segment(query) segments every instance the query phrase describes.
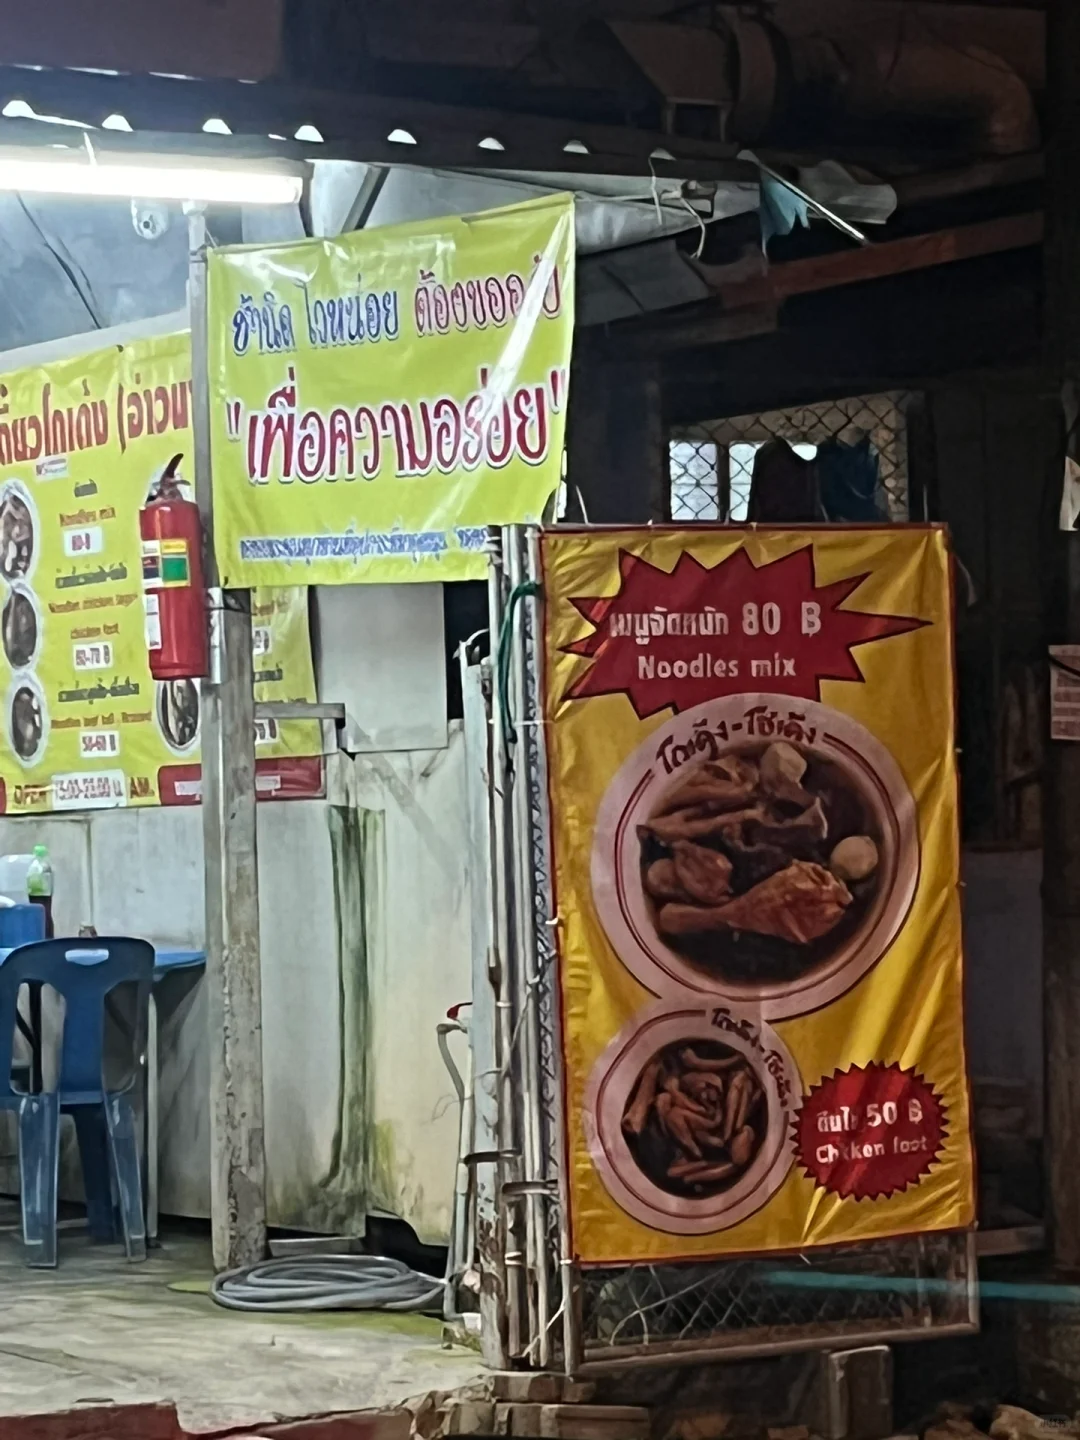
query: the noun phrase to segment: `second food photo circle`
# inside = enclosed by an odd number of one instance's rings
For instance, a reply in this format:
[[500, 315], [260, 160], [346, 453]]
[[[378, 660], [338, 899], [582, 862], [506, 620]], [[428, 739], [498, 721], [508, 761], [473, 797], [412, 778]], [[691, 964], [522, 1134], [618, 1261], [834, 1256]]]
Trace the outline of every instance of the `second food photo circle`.
[[591, 1154], [606, 1188], [625, 1211], [652, 1228], [676, 1234], [704, 1234], [736, 1225], [765, 1204], [786, 1177], [791, 1165], [790, 1124], [803, 1087], [793, 1060], [775, 1032], [752, 1016], [732, 1009], [660, 1003], [632, 1021], [607, 1049], [594, 1067], [585, 1102], [585, 1122]]

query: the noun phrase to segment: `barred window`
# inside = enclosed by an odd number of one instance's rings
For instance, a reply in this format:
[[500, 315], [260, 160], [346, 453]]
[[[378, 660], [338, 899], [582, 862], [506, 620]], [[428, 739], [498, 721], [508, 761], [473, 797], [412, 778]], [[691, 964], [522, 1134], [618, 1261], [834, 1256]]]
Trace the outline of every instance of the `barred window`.
[[716, 521], [744, 522], [747, 517], [755, 456], [765, 442], [779, 438], [786, 439], [800, 456], [811, 460], [821, 444], [833, 438], [849, 444], [868, 436], [876, 451], [892, 520], [908, 518], [907, 392], [891, 393], [854, 397], [777, 411], [705, 422], [673, 431], [669, 443], [670, 487], [670, 519], [683, 522]]
[[670, 501], [670, 516], [672, 520], [689, 522], [719, 519], [721, 498], [719, 484], [717, 446], [710, 441], [672, 440], [670, 447], [671, 484]]

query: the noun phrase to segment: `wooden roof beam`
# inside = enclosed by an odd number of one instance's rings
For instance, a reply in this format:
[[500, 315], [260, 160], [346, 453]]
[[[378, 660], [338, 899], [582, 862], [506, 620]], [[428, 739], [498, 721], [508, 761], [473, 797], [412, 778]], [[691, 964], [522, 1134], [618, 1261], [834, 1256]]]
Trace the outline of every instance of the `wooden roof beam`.
[[739, 309], [751, 304], [779, 303], [792, 296], [854, 284], [1043, 243], [1044, 218], [1041, 212], [1030, 212], [882, 243], [791, 261], [771, 267], [764, 276], [722, 286], [718, 295], [727, 309]]
[[[587, 342], [615, 355], [630, 357], [655, 356], [747, 339], [776, 329], [778, 307], [789, 298], [1041, 244], [1044, 226], [1042, 212], [1034, 212], [779, 264], [758, 275], [737, 278], [716, 286], [716, 297], [648, 317], [627, 319], [596, 330]], [[698, 269], [708, 279], [708, 266]]]

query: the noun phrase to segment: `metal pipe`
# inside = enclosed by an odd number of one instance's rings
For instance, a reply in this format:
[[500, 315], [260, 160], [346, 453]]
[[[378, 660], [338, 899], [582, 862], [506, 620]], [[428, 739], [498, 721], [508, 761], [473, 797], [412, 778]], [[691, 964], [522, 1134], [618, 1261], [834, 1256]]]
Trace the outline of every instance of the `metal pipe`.
[[[498, 1112], [500, 1162], [498, 1168], [500, 1199], [501, 1239], [506, 1283], [505, 1287], [507, 1350], [511, 1358], [521, 1355], [521, 1247], [515, 1242], [519, 1224], [517, 1209], [502, 1198], [506, 1184], [518, 1178], [513, 1158], [517, 1150], [512, 1068], [513, 1028], [511, 991], [510, 888], [507, 860], [507, 822], [505, 788], [507, 739], [504, 733], [502, 708], [496, 695], [492, 708], [491, 763], [489, 777], [492, 836], [493, 960], [492, 966], [497, 1020]], [[493, 652], [501, 634], [504, 612], [504, 559], [500, 534], [493, 528], [489, 533], [488, 607]]]
[[744, 1360], [841, 1348], [850, 1349], [868, 1346], [948, 1338], [978, 1333], [978, 1323], [959, 1322], [943, 1326], [846, 1332], [837, 1325], [815, 1337], [746, 1344], [729, 1344], [721, 1337], [684, 1341], [672, 1341], [661, 1344], [620, 1347], [607, 1358], [602, 1347], [587, 1347], [577, 1374], [584, 1378], [648, 1366], [690, 1365], [723, 1360]]
[[[537, 1262], [543, 1287], [542, 1366], [549, 1368], [554, 1354], [551, 1286], [557, 1271], [564, 1318], [568, 1296], [563, 1292], [566, 1214], [559, 1189], [565, 1171], [562, 1118], [563, 1099], [557, 997], [557, 956], [551, 924], [554, 910], [548, 798], [548, 781], [543, 683], [543, 609], [538, 592], [525, 599], [524, 612], [527, 624], [522, 627], [523, 743], [529, 756], [526, 801], [530, 830], [528, 860], [532, 902], [530, 935], [535, 982], [530, 993], [536, 1047], [539, 1090], [537, 1120], [537, 1166], [547, 1188], [537, 1201]], [[537, 528], [521, 528], [519, 538], [523, 578], [538, 591], [540, 580]], [[549, 1109], [542, 1065], [545, 1031], [552, 1069], [553, 1092]], [[557, 1249], [549, 1243], [551, 1205], [557, 1205], [560, 1237]], [[542, 1010], [545, 995], [549, 998], [548, 1015]]]
[[[546, 1180], [540, 1136], [542, 1100], [540, 1077], [541, 1068], [537, 1007], [538, 963], [534, 898], [533, 831], [530, 803], [530, 738], [527, 725], [528, 687], [524, 621], [511, 615], [509, 682], [512, 711], [517, 732], [511, 780], [514, 887], [513, 931], [516, 944], [514, 975], [520, 1032], [519, 1094], [522, 1110], [524, 1179], [535, 1183]], [[550, 1364], [550, 1289], [546, 1250], [543, 1196], [531, 1188], [524, 1199], [526, 1224], [526, 1259], [530, 1280], [528, 1292], [530, 1327], [529, 1352], [542, 1370]], [[511, 594], [518, 590], [527, 575], [523, 561], [523, 533], [521, 527], [507, 527], [503, 532], [503, 548]], [[525, 614], [519, 604], [516, 617]]]
[[[510, 637], [510, 673], [516, 731], [512, 787], [515, 876], [515, 908], [521, 1036], [520, 1095], [523, 1111], [525, 1180], [533, 1182], [525, 1198], [530, 1314], [529, 1358], [542, 1370], [550, 1365], [550, 1292], [543, 1194], [535, 1186], [546, 1179], [541, 1139], [542, 1086], [538, 1020], [538, 982], [533, 853], [533, 831], [530, 801], [531, 769], [531, 739], [528, 729], [527, 666], [525, 632], [525, 599], [516, 606], [516, 619]], [[520, 526], [509, 533], [511, 588], [521, 587], [525, 577]]]
[[[544, 852], [546, 884], [542, 898], [544, 930], [537, 933], [539, 958], [548, 970], [552, 996], [550, 1050], [553, 1066], [556, 1103], [549, 1118], [548, 1152], [554, 1165], [558, 1191], [560, 1309], [562, 1314], [563, 1366], [567, 1374], [574, 1375], [582, 1360], [580, 1296], [577, 1267], [574, 1263], [570, 1222], [569, 1172], [565, 1131], [565, 1102], [559, 998], [560, 988], [559, 959], [554, 908], [554, 858], [551, 837], [545, 718], [546, 698], [543, 685], [544, 633], [544, 611], [539, 597], [531, 602], [533, 622], [532, 635], [531, 714], [536, 723], [532, 733], [536, 758], [535, 784], [537, 789], [538, 841]], [[525, 536], [525, 560], [527, 579], [540, 586], [542, 582], [539, 528], [530, 526]]]
[[977, 1235], [976, 1230], [970, 1230], [967, 1235], [966, 1258], [967, 1302], [968, 1324], [978, 1331], [980, 1327], [980, 1307]]
[[471, 967], [470, 1072], [474, 1096], [468, 1146], [475, 1198], [469, 1210], [471, 1236], [465, 1253], [477, 1256], [482, 1278], [480, 1290], [481, 1344], [484, 1363], [493, 1369], [508, 1369], [509, 1359], [506, 1347], [506, 1279], [500, 1193], [500, 1075], [497, 1033], [497, 967], [494, 920], [494, 849], [491, 784], [492, 762], [492, 736], [490, 660], [470, 664], [472, 639], [460, 651], [467, 775], [472, 949]]
[[471, 1041], [469, 1027], [458, 1020], [441, 1022], [436, 1028], [437, 1043], [459, 1102], [459, 1137], [450, 1241], [447, 1252], [446, 1281], [443, 1316], [447, 1322], [461, 1319], [457, 1307], [457, 1288], [465, 1272], [472, 1262], [468, 1220], [471, 1179], [467, 1158], [473, 1147], [473, 1116], [472, 1065], [468, 1067], [467, 1078], [462, 1076], [449, 1046], [448, 1035], [462, 1032], [469, 1040], [471, 1061]]
[[[580, 1373], [584, 1360], [582, 1309], [582, 1296], [580, 1280], [580, 1268], [569, 1254], [560, 1261], [561, 1299], [563, 1310], [563, 1369], [568, 1376], [575, 1377]], [[569, 1211], [564, 1209], [560, 1217], [560, 1229], [563, 1248], [568, 1248], [569, 1224]], [[565, 1164], [560, 1167], [560, 1172], [566, 1169]]]

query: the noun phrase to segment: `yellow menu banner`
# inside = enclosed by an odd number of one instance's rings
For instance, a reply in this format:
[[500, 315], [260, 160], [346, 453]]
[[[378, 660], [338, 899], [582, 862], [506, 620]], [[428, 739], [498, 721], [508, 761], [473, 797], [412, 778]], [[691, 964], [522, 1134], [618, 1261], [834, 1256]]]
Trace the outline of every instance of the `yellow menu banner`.
[[561, 992], [573, 1255], [587, 1265], [792, 1249], [973, 1225], [975, 1208], [963, 1023], [951, 573], [947, 537], [940, 527], [550, 531], [541, 540], [545, 625], [545, 698]]
[[[200, 694], [197, 680], [153, 681], [146, 646], [139, 511], [170, 460], [180, 454], [180, 474], [191, 477], [191, 349], [187, 333], [123, 345], [0, 377], [0, 808], [8, 813], [195, 802], [199, 796]], [[263, 590], [252, 597], [257, 699], [313, 700], [316, 696], [305, 590]], [[315, 793], [321, 785], [321, 735], [317, 724], [260, 722], [256, 740], [263, 794]]]
[[486, 574], [485, 538], [488, 525], [538, 520], [560, 482], [574, 313], [574, 230], [572, 197], [556, 196], [498, 210], [290, 244], [213, 250], [209, 262], [210, 358], [216, 551], [223, 585], [242, 586], [483, 579]]

